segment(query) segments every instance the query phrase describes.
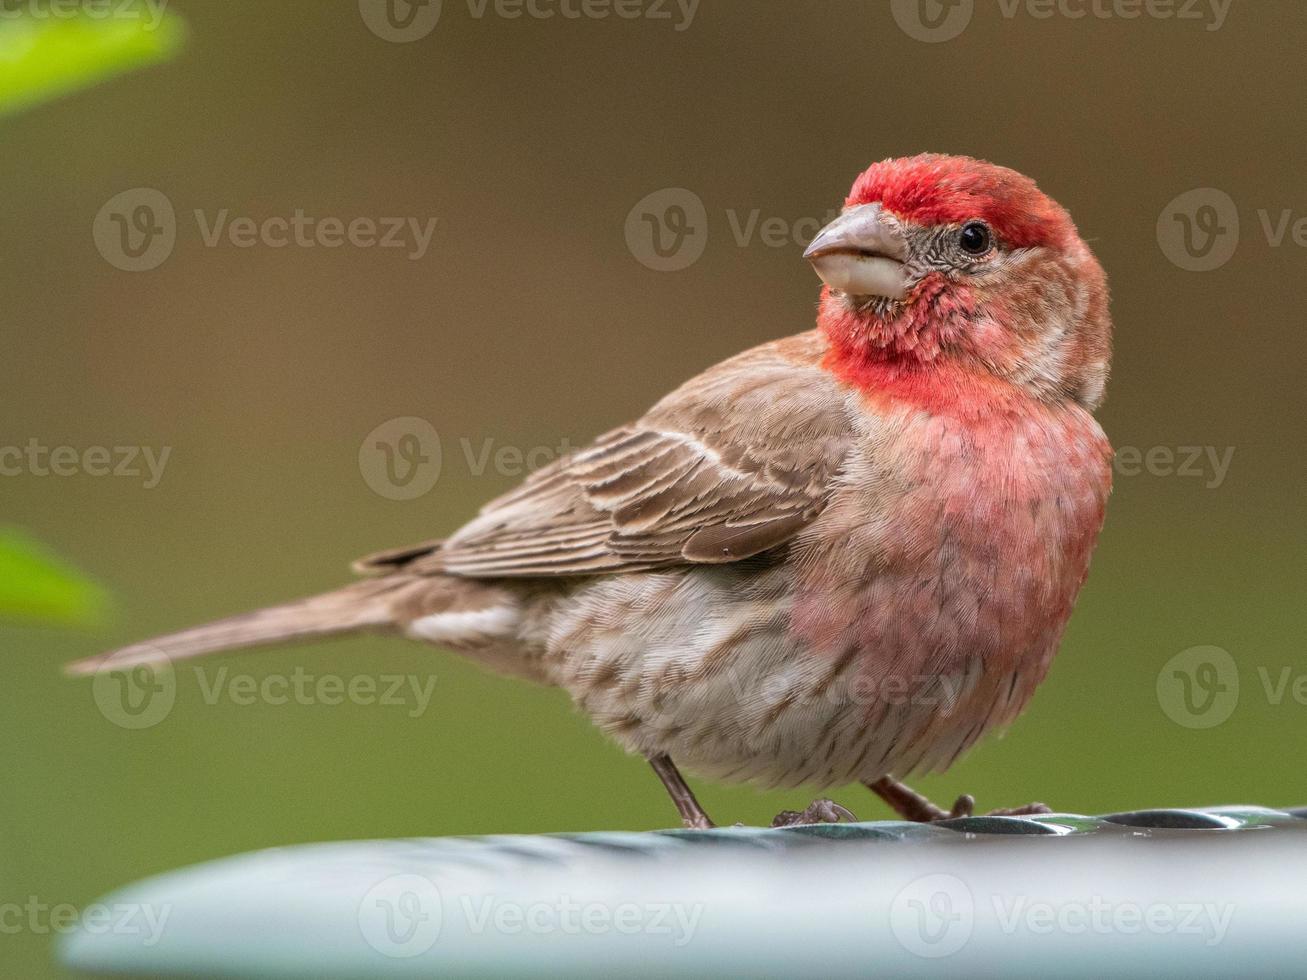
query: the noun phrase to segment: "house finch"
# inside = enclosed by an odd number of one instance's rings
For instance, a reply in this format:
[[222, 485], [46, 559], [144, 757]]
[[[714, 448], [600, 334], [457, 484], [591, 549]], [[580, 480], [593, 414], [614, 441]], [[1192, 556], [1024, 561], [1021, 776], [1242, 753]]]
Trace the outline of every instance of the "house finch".
[[[1012, 170], [964, 157], [923, 155], [875, 163], [856, 179], [840, 216], [821, 231], [805, 253], [824, 282], [815, 330], [762, 345], [715, 366], [668, 395], [639, 420], [538, 471], [447, 539], [372, 555], [355, 564], [367, 578], [330, 593], [201, 626], [73, 665], [75, 673], [357, 631], [380, 630], [448, 647], [500, 672], [563, 687], [604, 732], [653, 764], [688, 827], [713, 826], [675, 767], [715, 778], [773, 786], [867, 784], [906, 818], [925, 820], [971, 811], [966, 796], [948, 814], [895, 780], [898, 774], [945, 769], [986, 731], [1012, 723], [1044, 678], [1088, 570], [1110, 488], [1110, 446], [1091, 413], [1102, 400], [1110, 362], [1110, 324], [1105, 276], [1065, 210]], [[804, 812], [781, 814], [780, 823], [848, 817], [843, 807], [820, 799]]]

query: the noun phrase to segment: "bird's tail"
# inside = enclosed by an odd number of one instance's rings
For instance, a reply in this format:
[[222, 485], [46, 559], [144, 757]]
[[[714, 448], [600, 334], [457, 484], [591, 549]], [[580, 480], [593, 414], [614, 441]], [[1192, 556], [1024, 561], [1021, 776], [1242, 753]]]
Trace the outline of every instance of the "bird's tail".
[[163, 664], [213, 653], [392, 627], [397, 594], [414, 583], [411, 577], [397, 575], [378, 579], [359, 581], [340, 589], [289, 603], [231, 617], [71, 663], [65, 669], [71, 676], [89, 675], [108, 665], [119, 668], [145, 664]]

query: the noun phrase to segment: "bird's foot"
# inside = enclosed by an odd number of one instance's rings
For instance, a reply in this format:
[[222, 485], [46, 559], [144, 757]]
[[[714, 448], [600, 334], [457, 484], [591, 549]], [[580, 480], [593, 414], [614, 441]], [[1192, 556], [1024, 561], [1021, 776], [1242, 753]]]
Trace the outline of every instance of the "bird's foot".
[[992, 810], [986, 815], [991, 816], [1026, 816], [1050, 814], [1054, 811], [1045, 804], [1038, 802], [1033, 802], [1020, 807]]
[[[1048, 814], [1053, 812], [1051, 808], [1041, 802], [1033, 802], [1023, 806], [1012, 808], [999, 808], [987, 812], [982, 816], [1007, 816], [1016, 817]], [[975, 798], [965, 793], [955, 803], [951, 811], [939, 819], [955, 819], [961, 817], [969, 817], [974, 815]]]
[[[975, 816], [975, 799], [969, 794], [960, 795], [947, 812], [905, 785], [888, 777], [866, 784], [893, 807], [902, 819], [917, 822], [930, 823]], [[1035, 802], [1021, 807], [991, 810], [985, 816], [1025, 816], [1047, 814], [1053, 812], [1047, 805]]]
[[783, 811], [772, 820], [771, 827], [780, 828], [811, 824], [849, 822], [857, 822], [857, 817], [845, 807], [828, 799], [821, 799], [813, 802], [803, 811]]

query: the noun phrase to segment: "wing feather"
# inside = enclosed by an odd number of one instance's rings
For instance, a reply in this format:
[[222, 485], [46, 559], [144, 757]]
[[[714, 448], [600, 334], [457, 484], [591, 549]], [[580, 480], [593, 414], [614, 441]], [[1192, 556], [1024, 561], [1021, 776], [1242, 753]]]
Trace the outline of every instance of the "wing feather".
[[382, 554], [410, 556], [405, 571], [486, 578], [569, 576], [654, 569], [676, 565], [739, 561], [783, 546], [821, 511], [853, 439], [846, 392], [819, 365], [824, 343], [813, 333], [758, 347], [711, 369], [665, 398], [638, 422], [603, 435], [590, 446], [535, 472], [521, 486], [486, 505], [481, 514], [449, 539], [422, 553], [405, 550]]

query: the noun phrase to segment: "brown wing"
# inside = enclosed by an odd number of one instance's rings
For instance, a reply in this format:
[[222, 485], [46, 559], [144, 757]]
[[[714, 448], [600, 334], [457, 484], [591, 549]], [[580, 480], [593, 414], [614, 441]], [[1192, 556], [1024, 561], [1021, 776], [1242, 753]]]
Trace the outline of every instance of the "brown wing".
[[[415, 558], [413, 548], [389, 553], [390, 569], [401, 563], [406, 571], [476, 577], [556, 576], [644, 570], [679, 564], [733, 562], [782, 545], [820, 512], [852, 438], [844, 393], [819, 364], [823, 344], [813, 333], [761, 346], [716, 366], [669, 395], [638, 422], [605, 435], [591, 446], [536, 472], [517, 489], [487, 505], [479, 516], [442, 544]], [[372, 569], [386, 568], [387, 553], [373, 558]]]

